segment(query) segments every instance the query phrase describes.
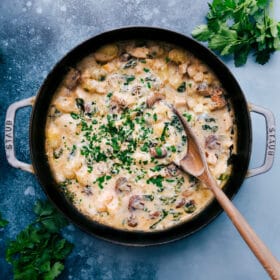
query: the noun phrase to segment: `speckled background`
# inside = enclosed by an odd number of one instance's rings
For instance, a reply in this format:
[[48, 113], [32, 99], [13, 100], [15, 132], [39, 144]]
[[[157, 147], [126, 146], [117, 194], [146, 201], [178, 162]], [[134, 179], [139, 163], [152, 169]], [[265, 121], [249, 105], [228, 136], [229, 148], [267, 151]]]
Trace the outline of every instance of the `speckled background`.
[[[11, 267], [4, 261], [5, 241], [12, 238], [33, 219], [32, 208], [36, 199], [45, 197], [34, 176], [11, 167], [6, 162], [3, 143], [4, 131], [4, 115], [9, 104], [35, 94], [48, 72], [61, 57], [78, 43], [103, 31], [127, 25], [148, 25], [164, 27], [189, 35], [194, 26], [202, 22], [207, 11], [207, 1], [203, 0], [161, 0], [124, 0], [120, 1], [108, 0], [71, 0], [67, 1], [38, 0], [34, 1], [10, 0], [0, 0], [0, 129], [1, 133], [0, 148], [0, 210], [10, 222], [8, 226], [0, 232], [0, 279], [12, 279]], [[66, 267], [60, 279], [88, 280], [93, 279], [152, 279], [193, 279], [197, 280], [212, 279], [234, 279], [259, 280], [268, 279], [265, 272], [243, 242], [225, 214], [222, 214], [206, 228], [183, 240], [163, 246], [146, 248], [134, 248], [118, 246], [99, 240], [84, 233], [72, 225], [68, 226], [64, 231], [64, 235], [75, 244], [75, 249], [67, 260]], [[280, 219], [279, 152], [277, 151], [274, 167], [270, 172], [245, 181], [234, 202], [260, 236], [280, 260]], [[279, 81], [280, 75], [280, 52], [274, 55], [270, 63], [264, 66], [257, 65], [251, 60], [244, 68], [235, 68], [231, 60], [225, 61], [240, 82], [248, 100], [271, 109], [279, 121], [280, 89]], [[29, 163], [28, 131], [30, 107], [18, 112], [16, 126], [16, 149], [18, 158]], [[264, 154], [264, 122], [262, 118], [253, 116], [254, 142], [252, 166], [260, 165]], [[275, 1], [273, 12], [276, 18], [280, 21], [280, 1]]]

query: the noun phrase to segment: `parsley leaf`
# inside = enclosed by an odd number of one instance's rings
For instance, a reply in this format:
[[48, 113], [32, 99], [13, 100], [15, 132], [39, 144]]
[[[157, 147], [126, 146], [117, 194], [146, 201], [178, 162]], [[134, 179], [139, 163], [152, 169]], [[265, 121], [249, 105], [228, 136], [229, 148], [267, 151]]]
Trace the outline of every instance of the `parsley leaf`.
[[207, 25], [200, 25], [195, 28], [192, 33], [193, 37], [200, 41], [208, 42], [209, 48], [223, 56], [229, 55], [233, 55], [234, 61], [237, 67], [244, 65], [247, 61], [248, 55], [252, 52], [257, 62], [264, 65], [270, 58], [271, 54], [280, 49], [280, 23], [271, 18], [268, 14], [268, 10], [271, 0], [213, 0], [209, 7], [209, 11], [206, 17], [207, 21]]
[[0, 228], [5, 227], [8, 223], [8, 221], [7, 221], [2, 218], [2, 214], [0, 212]]

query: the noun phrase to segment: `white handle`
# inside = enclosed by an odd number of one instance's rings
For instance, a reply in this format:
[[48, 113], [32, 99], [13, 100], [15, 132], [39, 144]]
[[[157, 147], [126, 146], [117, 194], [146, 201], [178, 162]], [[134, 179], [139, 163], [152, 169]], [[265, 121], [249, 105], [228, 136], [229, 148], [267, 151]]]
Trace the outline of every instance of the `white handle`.
[[36, 97], [31, 97], [14, 103], [9, 106], [6, 114], [5, 125], [5, 148], [7, 160], [11, 166], [33, 173], [34, 173], [34, 171], [32, 165], [20, 161], [16, 158], [14, 144], [14, 130], [15, 114], [18, 109], [28, 106], [32, 106], [34, 102], [35, 98]]
[[258, 175], [266, 172], [271, 169], [272, 166], [274, 161], [276, 144], [276, 127], [275, 118], [272, 112], [269, 110], [260, 106], [255, 105], [253, 104], [249, 104], [249, 110], [256, 113], [261, 115], [265, 118], [266, 126], [266, 148], [265, 157], [262, 165], [259, 167], [248, 170], [246, 177], [250, 177]]

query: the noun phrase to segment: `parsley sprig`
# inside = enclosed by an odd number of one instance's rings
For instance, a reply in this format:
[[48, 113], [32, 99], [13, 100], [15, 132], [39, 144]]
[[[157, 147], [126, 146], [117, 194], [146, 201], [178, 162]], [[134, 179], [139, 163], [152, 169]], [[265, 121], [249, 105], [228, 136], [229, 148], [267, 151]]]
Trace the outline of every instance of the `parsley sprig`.
[[13, 265], [14, 279], [40, 279], [51, 280], [56, 278], [64, 269], [63, 260], [69, 255], [72, 250], [73, 245], [70, 243], [60, 235], [60, 230], [67, 225], [67, 221], [56, 211], [50, 203], [40, 201], [35, 204], [34, 211], [38, 218], [31, 224], [17, 235], [15, 241], [10, 241], [7, 247], [6, 256], [6, 260]]
[[8, 221], [6, 221], [6, 220], [2, 218], [2, 214], [0, 212], [0, 228], [1, 228], [5, 227], [8, 223]]
[[270, 59], [271, 54], [280, 49], [280, 23], [270, 17], [268, 10], [272, 0], [213, 0], [212, 4], [209, 4], [209, 11], [206, 17], [207, 21], [207, 25], [201, 25], [196, 27], [192, 32], [192, 36], [198, 40], [208, 42], [208, 47], [223, 56], [228, 55], [233, 55], [236, 67], [241, 66], [246, 63], [249, 54], [252, 50], [257, 62], [263, 65]]

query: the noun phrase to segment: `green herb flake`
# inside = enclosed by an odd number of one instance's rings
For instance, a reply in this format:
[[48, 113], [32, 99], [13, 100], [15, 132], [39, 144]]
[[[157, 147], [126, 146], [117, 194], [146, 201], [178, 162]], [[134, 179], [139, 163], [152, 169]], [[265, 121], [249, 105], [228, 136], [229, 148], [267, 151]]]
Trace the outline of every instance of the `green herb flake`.
[[150, 69], [146, 68], [143, 68], [143, 71], [147, 73], [150, 72]]
[[182, 82], [181, 84], [177, 89], [178, 92], [185, 92], [186, 90], [186, 82]]
[[168, 129], [168, 123], [165, 123], [162, 133], [160, 137], [161, 142], [162, 141], [165, 141], [166, 134]]
[[189, 200], [191, 201], [188, 201], [185, 205], [184, 209], [186, 213], [190, 214], [194, 212], [196, 210], [196, 206], [194, 200]]
[[150, 168], [151, 171], [156, 172], [161, 170], [164, 166], [161, 165], [157, 165], [152, 168]]
[[227, 181], [229, 178], [229, 174], [224, 173], [220, 175], [218, 179], [219, 180], [223, 181]]
[[76, 120], [79, 119], [79, 115], [73, 112], [70, 113], [70, 114], [72, 118]]
[[206, 125], [202, 125], [202, 129], [204, 130], [208, 130], [213, 132], [213, 133], [217, 132], [218, 128], [218, 126], [213, 126], [211, 127], [210, 125], [204, 124]]
[[125, 76], [125, 81], [124, 85], [130, 85], [128, 84], [135, 80], [135, 76], [133, 75], [127, 75], [129, 76]]
[[148, 152], [149, 150], [149, 143], [145, 142], [140, 148], [141, 151], [144, 152]]
[[101, 75], [98, 80], [99, 81], [105, 81], [106, 79], [106, 75]]
[[155, 147], [155, 151], [158, 157], [161, 157], [162, 155], [162, 149], [159, 147]]
[[155, 229], [158, 224], [164, 219], [168, 216], [168, 211], [163, 209], [161, 214], [161, 218], [156, 222], [150, 226], [150, 229]]
[[192, 120], [192, 115], [188, 113], [184, 112], [186, 113], [183, 113], [183, 115], [186, 119], [188, 123], [189, 122]]
[[5, 227], [8, 223], [8, 221], [2, 218], [2, 215], [0, 211], [0, 228], [1, 228]]
[[112, 92], [109, 92], [107, 95], [108, 98], [111, 98], [113, 94]]
[[153, 184], [157, 186], [159, 188], [159, 192], [163, 191], [164, 187], [163, 186], [164, 177], [160, 175], [157, 175], [157, 176], [149, 178], [146, 182], [148, 184]]
[[156, 122], [158, 120], [157, 115], [155, 112], [153, 115], [153, 120]]
[[96, 183], [97, 183], [99, 188], [102, 189], [103, 189], [103, 184], [107, 181], [111, 179], [112, 177], [108, 175], [104, 175], [100, 177], [96, 179], [97, 180], [93, 182]]
[[170, 149], [172, 153], [175, 153], [177, 150], [175, 146], [173, 145], [169, 147], [171, 148]]

